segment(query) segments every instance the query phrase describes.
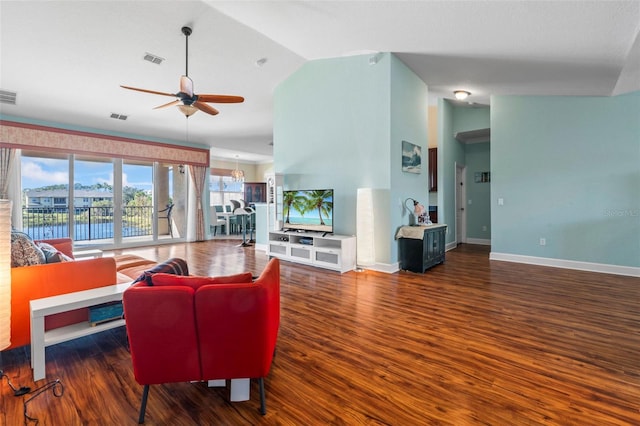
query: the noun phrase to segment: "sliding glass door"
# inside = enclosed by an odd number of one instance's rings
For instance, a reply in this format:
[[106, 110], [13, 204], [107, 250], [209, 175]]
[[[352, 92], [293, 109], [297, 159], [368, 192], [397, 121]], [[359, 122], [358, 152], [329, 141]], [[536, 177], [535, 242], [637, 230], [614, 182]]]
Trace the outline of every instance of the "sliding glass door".
[[24, 151], [21, 156], [21, 181], [24, 195], [22, 205], [24, 230], [35, 239], [71, 237], [79, 245], [92, 245], [106, 248], [152, 242], [167, 239], [184, 239], [186, 226], [185, 214], [187, 181], [184, 167], [176, 164], [167, 164], [100, 157]]
[[113, 160], [101, 157], [73, 156], [72, 167], [70, 171], [74, 183], [69, 192], [70, 206], [74, 211], [69, 220], [73, 231], [72, 237], [75, 241], [84, 243], [89, 242], [103, 244], [114, 244], [114, 194], [113, 185], [114, 167]]

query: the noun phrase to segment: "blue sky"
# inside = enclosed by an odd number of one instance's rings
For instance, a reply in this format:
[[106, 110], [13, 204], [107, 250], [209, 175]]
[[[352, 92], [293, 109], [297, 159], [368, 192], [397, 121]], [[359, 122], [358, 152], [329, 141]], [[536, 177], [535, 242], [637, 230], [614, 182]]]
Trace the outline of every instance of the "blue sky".
[[[28, 157], [21, 158], [22, 189], [32, 189], [51, 185], [68, 183], [68, 161], [63, 159]], [[104, 163], [76, 160], [75, 165], [75, 183], [81, 183], [85, 185], [92, 185], [98, 183], [108, 183], [113, 185], [113, 165], [109, 162]], [[152, 166], [142, 166], [123, 164], [123, 186], [130, 186], [144, 190], [152, 190]]]

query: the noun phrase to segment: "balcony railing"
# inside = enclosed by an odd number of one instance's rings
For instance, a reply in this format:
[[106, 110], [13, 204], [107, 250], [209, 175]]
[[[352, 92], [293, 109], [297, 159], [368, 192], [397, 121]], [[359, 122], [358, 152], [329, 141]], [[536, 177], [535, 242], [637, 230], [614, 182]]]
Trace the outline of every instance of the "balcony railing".
[[[22, 208], [23, 226], [24, 232], [36, 239], [62, 238], [69, 237], [69, 207], [48, 207], [28, 208]], [[114, 207], [76, 207], [73, 214], [74, 222], [74, 241], [80, 241], [110, 239], [114, 238]], [[148, 206], [122, 207], [122, 237], [150, 236], [153, 232], [153, 206]]]

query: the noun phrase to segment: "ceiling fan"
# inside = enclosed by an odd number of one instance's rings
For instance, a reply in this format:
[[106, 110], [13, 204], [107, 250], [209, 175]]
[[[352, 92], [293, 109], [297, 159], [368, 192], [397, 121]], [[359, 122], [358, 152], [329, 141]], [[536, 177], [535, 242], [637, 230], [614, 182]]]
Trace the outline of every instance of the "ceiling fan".
[[216, 115], [220, 112], [207, 103], [241, 103], [245, 99], [241, 96], [212, 94], [202, 94], [198, 95], [193, 93], [193, 82], [188, 75], [188, 39], [192, 32], [191, 27], [183, 26], [182, 31], [186, 39], [186, 66], [185, 75], [180, 77], [180, 91], [174, 94], [144, 89], [121, 85], [122, 88], [148, 93], [166, 96], [176, 97], [178, 99], [156, 107], [154, 109], [163, 108], [176, 105], [187, 118], [199, 110], [212, 115]]

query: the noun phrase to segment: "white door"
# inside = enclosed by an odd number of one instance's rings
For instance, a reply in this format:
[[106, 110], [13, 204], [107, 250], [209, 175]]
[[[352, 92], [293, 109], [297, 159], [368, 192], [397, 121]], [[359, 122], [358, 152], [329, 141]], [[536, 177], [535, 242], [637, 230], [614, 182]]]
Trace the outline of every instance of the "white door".
[[455, 198], [456, 218], [456, 244], [466, 242], [466, 212], [465, 207], [466, 193], [465, 182], [466, 168], [464, 165], [456, 164], [456, 194]]

